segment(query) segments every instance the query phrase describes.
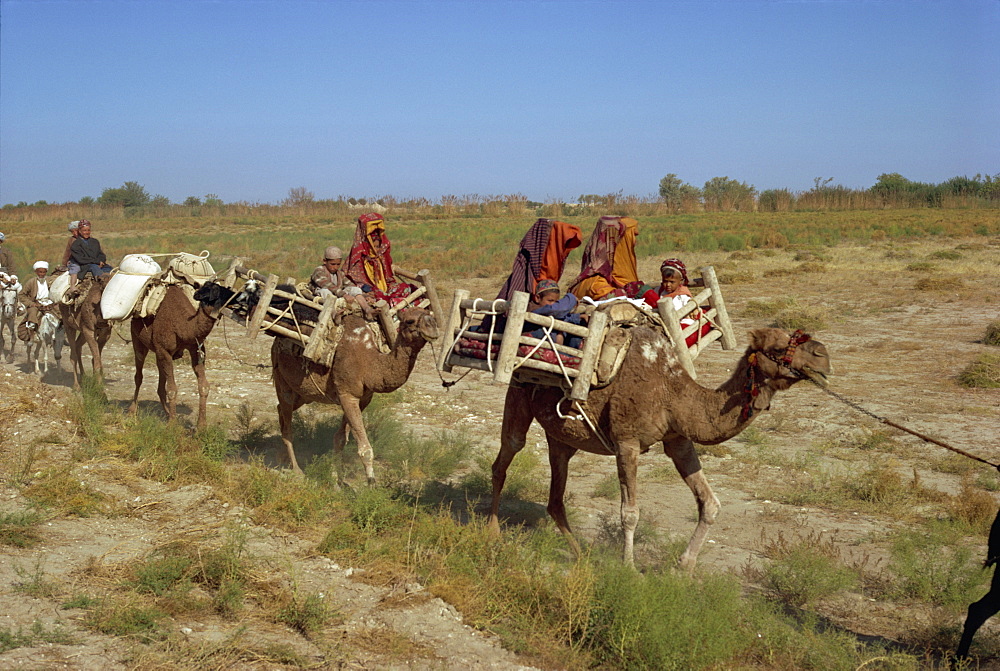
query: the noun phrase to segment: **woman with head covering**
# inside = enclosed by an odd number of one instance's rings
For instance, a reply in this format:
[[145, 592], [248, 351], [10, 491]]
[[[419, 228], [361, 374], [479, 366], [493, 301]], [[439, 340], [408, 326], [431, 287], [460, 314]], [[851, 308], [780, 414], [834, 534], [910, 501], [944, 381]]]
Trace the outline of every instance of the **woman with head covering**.
[[580, 274], [574, 281], [569, 290], [580, 299], [588, 297], [594, 300], [599, 300], [626, 295], [626, 285], [638, 282], [635, 246], [638, 233], [636, 220], [626, 217], [605, 216], [599, 219], [584, 252]]
[[579, 227], [565, 222], [543, 218], [539, 218], [530, 228], [522, 239], [511, 272], [497, 296], [498, 299], [510, 300], [514, 291], [523, 291], [530, 294], [535, 294], [537, 283], [542, 280], [552, 280], [556, 282], [560, 280], [568, 254], [583, 242]]
[[375, 299], [382, 299], [392, 304], [398, 303], [413, 291], [414, 287], [397, 279], [394, 274], [393, 264], [390, 252], [390, 243], [385, 233], [383, 216], [374, 212], [359, 216], [353, 244], [350, 252], [346, 274], [354, 283], [367, 293], [372, 293]]

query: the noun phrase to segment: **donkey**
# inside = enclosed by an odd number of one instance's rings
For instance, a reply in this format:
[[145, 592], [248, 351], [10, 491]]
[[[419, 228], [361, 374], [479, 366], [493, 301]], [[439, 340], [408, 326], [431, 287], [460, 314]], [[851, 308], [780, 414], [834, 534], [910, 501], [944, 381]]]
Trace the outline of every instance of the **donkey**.
[[60, 368], [60, 363], [64, 341], [64, 330], [57, 313], [56, 305], [51, 303], [42, 307], [42, 314], [38, 328], [32, 341], [27, 342], [27, 351], [29, 367], [33, 360], [36, 375], [43, 375], [48, 372], [48, 366], [49, 350], [53, 351], [57, 369]]
[[8, 330], [11, 343], [10, 350], [6, 357], [7, 364], [13, 361], [15, 348], [17, 340], [15, 336], [15, 322], [18, 311], [17, 296], [20, 286], [15, 277], [9, 276], [4, 273], [0, 273], [0, 355], [2, 355], [5, 345], [4, 331]]

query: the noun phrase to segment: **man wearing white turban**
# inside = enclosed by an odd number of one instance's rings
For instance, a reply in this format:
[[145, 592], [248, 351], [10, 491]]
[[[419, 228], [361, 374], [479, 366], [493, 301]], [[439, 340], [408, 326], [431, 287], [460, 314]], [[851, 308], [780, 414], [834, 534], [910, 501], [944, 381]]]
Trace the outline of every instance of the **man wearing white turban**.
[[344, 297], [357, 303], [361, 308], [367, 318], [372, 319], [375, 315], [362, 296], [362, 292], [346, 274], [342, 269], [343, 255], [341, 248], [331, 245], [326, 248], [321, 265], [315, 268], [309, 280], [309, 288], [321, 301], [331, 297]]
[[33, 266], [34, 275], [25, 282], [19, 295], [20, 301], [27, 309], [24, 325], [28, 330], [29, 340], [33, 337], [40, 321], [41, 307], [52, 302], [49, 296], [49, 285], [47, 275], [49, 264], [45, 261], [36, 261]]

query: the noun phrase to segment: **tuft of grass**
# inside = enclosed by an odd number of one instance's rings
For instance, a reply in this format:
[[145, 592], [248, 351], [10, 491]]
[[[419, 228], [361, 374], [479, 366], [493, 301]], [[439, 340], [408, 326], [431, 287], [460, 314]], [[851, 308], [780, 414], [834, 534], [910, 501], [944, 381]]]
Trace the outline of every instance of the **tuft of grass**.
[[933, 263], [925, 261], [911, 262], [905, 266], [905, 270], [911, 272], [934, 272], [938, 270], [938, 267]]
[[322, 593], [311, 593], [303, 595], [296, 590], [287, 594], [282, 598], [283, 602], [275, 616], [276, 621], [287, 625], [298, 631], [305, 636], [309, 636], [319, 631], [332, 617], [332, 613]]
[[38, 505], [59, 513], [87, 517], [95, 513], [108, 511], [112, 500], [104, 493], [90, 487], [71, 471], [71, 466], [46, 469], [39, 478], [24, 490], [24, 496]]
[[833, 540], [820, 533], [812, 533], [795, 541], [788, 541], [780, 531], [775, 538], [762, 540], [762, 553], [773, 561], [761, 569], [750, 566], [745, 567], [744, 572], [748, 577], [755, 579], [778, 596], [780, 600], [794, 607], [801, 607], [831, 595], [839, 591], [855, 587], [859, 580], [859, 574], [844, 563], [839, 550]]
[[53, 629], [47, 629], [45, 624], [41, 621], [36, 619], [26, 633], [21, 627], [15, 631], [8, 628], [0, 629], [0, 655], [10, 650], [22, 647], [35, 647], [41, 643], [52, 644], [73, 645], [78, 642], [71, 634], [63, 629], [61, 624], [57, 623]]
[[895, 576], [893, 591], [898, 596], [924, 601], [955, 610], [961, 609], [980, 597], [988, 575], [981, 570], [981, 564], [972, 560], [972, 549], [963, 543], [962, 532], [949, 524], [933, 521], [921, 529], [906, 529], [896, 532], [891, 539], [891, 557], [889, 567]]
[[[541, 460], [536, 452], [530, 449], [522, 449], [511, 462], [507, 472], [503, 492], [505, 497], [526, 500], [537, 500], [545, 497], [547, 490], [547, 481], [538, 475], [541, 468]], [[461, 485], [468, 493], [488, 497], [492, 492], [492, 460], [483, 454], [474, 458], [474, 468], [462, 478]]]
[[742, 311], [742, 317], [749, 319], [772, 319], [774, 325], [790, 330], [799, 329], [810, 331], [821, 330], [826, 327], [825, 313], [817, 308], [810, 307], [804, 308], [799, 306], [794, 299], [780, 298], [771, 300], [754, 299], [750, 300]]
[[963, 259], [964, 255], [960, 252], [955, 250], [939, 250], [930, 254], [928, 257], [932, 259], [953, 261]]
[[30, 547], [36, 544], [41, 538], [36, 527], [42, 522], [43, 516], [37, 511], [22, 510], [20, 511], [0, 513], [0, 544], [23, 548]]
[[42, 560], [40, 556], [36, 561], [34, 568], [30, 571], [17, 563], [13, 564], [13, 570], [22, 581], [13, 583], [13, 587], [16, 592], [35, 598], [50, 598], [59, 592], [58, 585], [46, 578], [44, 570], [41, 565]]
[[987, 325], [983, 339], [984, 344], [992, 346], [1000, 346], [1000, 320], [995, 320]]
[[83, 620], [84, 625], [101, 633], [114, 636], [129, 636], [147, 640], [160, 640], [166, 636], [159, 622], [168, 616], [165, 612], [134, 597], [128, 597], [122, 599], [108, 598], [100, 601], [89, 609]]
[[960, 385], [972, 388], [1000, 388], [1000, 354], [989, 352], [985, 352], [980, 355], [962, 371], [958, 374], [958, 381]]
[[739, 651], [750, 644], [752, 634], [742, 623], [744, 610], [738, 582], [725, 576], [702, 576], [697, 580], [668, 572], [643, 575], [624, 565], [609, 562], [597, 567], [589, 613], [578, 635], [593, 655], [597, 666], [606, 668], [639, 669], [692, 669], [723, 665]]
[[608, 473], [599, 481], [592, 491], [591, 496], [596, 498], [619, 499], [621, 489], [617, 474], [613, 473]]
[[259, 421], [252, 407], [248, 401], [243, 401], [235, 410], [233, 419], [234, 429], [236, 436], [235, 441], [238, 446], [250, 450], [262, 446], [270, 435], [274, 432], [273, 422]]
[[997, 503], [992, 495], [974, 486], [968, 477], [962, 480], [962, 485], [959, 495], [950, 498], [948, 505], [949, 513], [953, 519], [973, 534], [987, 536], [998, 511]]

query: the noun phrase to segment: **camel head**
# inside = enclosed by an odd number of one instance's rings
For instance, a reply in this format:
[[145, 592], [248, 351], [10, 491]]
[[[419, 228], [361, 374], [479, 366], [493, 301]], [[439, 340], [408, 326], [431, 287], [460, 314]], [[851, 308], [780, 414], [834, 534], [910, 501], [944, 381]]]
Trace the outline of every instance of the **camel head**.
[[399, 339], [410, 343], [421, 337], [425, 342], [431, 342], [438, 338], [439, 330], [436, 320], [432, 313], [424, 308], [411, 307], [400, 311], [399, 316]]
[[826, 386], [826, 377], [832, 371], [826, 346], [799, 330], [792, 334], [778, 328], [766, 328], [749, 331], [750, 344], [747, 350], [747, 357], [770, 382], [770, 386], [776, 390], [784, 390], [802, 379], [809, 379], [822, 386]]
[[212, 319], [217, 319], [220, 314], [222, 308], [231, 303], [236, 294], [233, 290], [215, 281], [208, 281], [197, 288], [194, 294], [194, 299], [198, 301], [200, 305], [208, 314]]

